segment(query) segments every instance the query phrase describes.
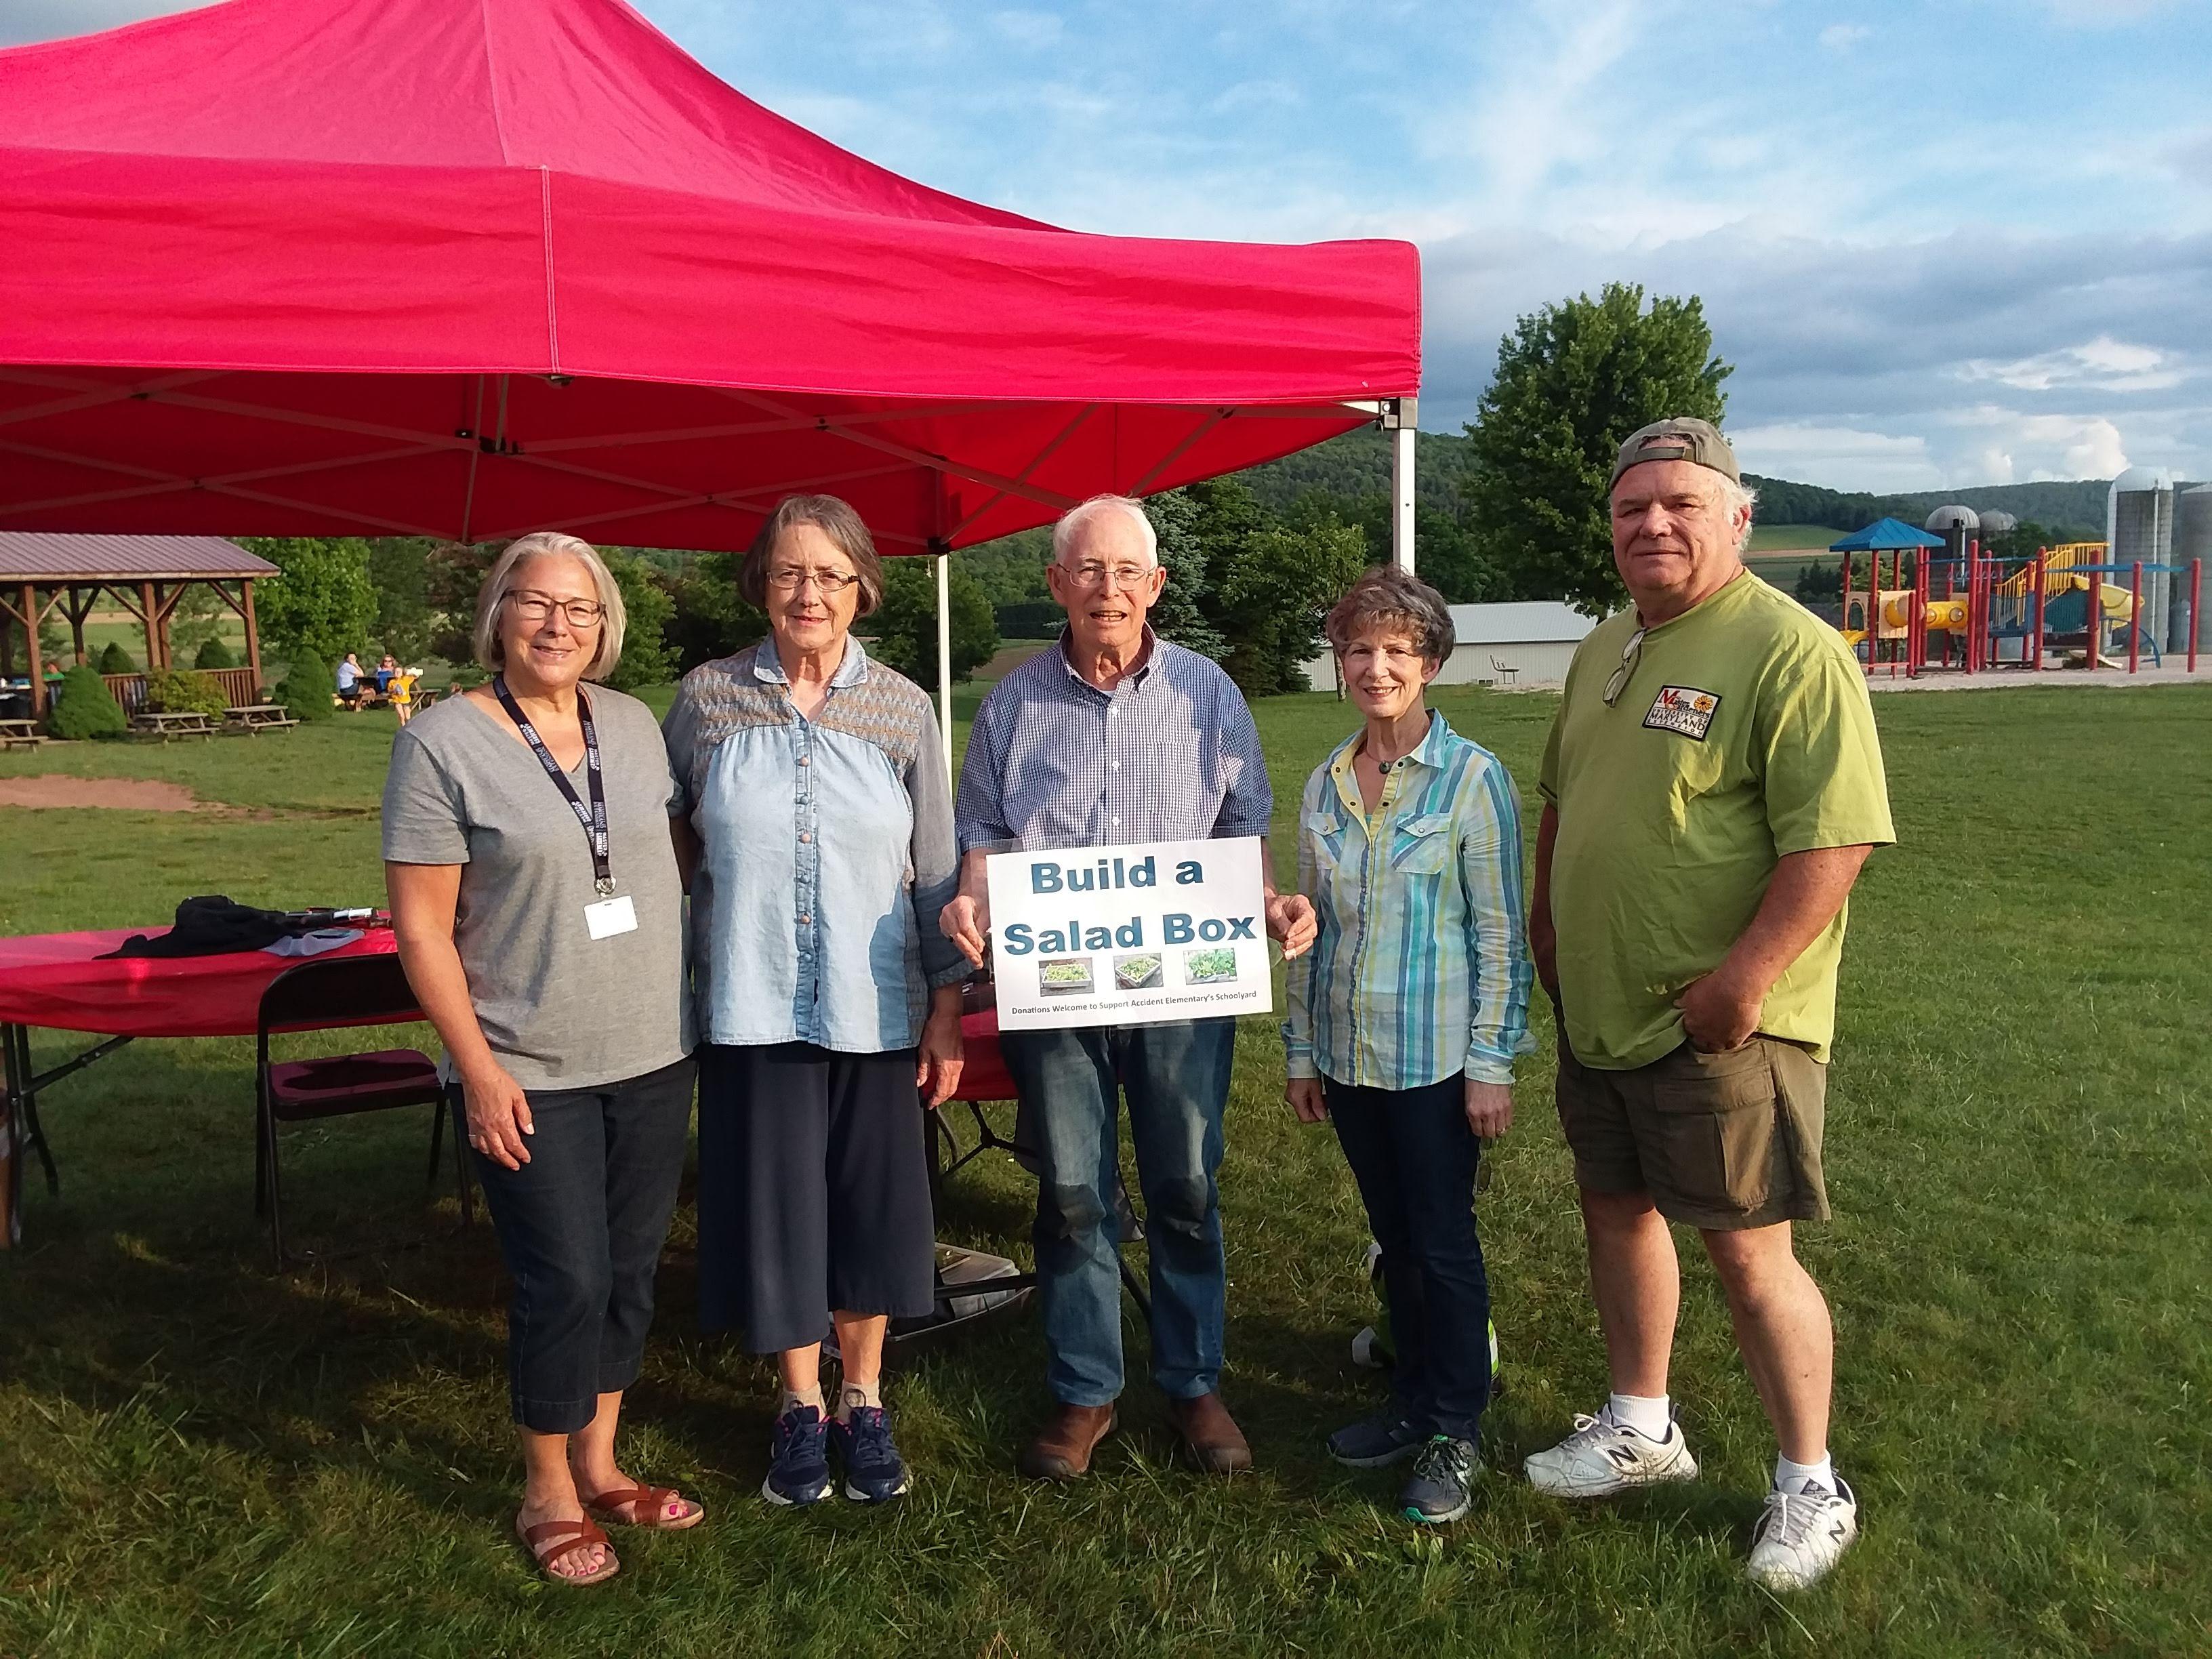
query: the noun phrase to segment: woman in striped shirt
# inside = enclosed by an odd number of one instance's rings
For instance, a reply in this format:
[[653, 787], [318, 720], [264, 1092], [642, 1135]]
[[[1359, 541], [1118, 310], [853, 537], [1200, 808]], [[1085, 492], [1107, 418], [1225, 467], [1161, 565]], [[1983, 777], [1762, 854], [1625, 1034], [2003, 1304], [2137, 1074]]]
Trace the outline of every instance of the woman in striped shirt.
[[1288, 963], [1287, 1100], [1302, 1121], [1333, 1121], [1380, 1248], [1395, 1342], [1392, 1401], [1382, 1412], [1329, 1437], [1331, 1455], [1356, 1468], [1418, 1458], [1400, 1503], [1408, 1519], [1441, 1524], [1469, 1508], [1480, 1417], [1490, 1396], [1489, 1296], [1473, 1202], [1480, 1146], [1510, 1125], [1513, 1057], [1534, 1047], [1526, 1026], [1532, 971], [1526, 948], [1518, 797], [1503, 764], [1425, 706], [1425, 693], [1454, 647], [1450, 613], [1437, 592], [1394, 566], [1368, 571], [1333, 610], [1325, 623], [1342, 683], [1366, 722], [1310, 775], [1299, 809], [1299, 888], [1316, 905], [1320, 929], [1311, 952]]

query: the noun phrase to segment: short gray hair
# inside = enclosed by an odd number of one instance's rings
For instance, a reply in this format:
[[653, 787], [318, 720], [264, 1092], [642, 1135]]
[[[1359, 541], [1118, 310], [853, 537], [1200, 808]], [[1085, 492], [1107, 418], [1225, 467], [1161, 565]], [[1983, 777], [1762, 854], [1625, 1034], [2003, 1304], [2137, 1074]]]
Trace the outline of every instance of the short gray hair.
[[1358, 579], [1326, 617], [1323, 634], [1339, 657], [1362, 635], [1378, 630], [1401, 632], [1410, 639], [1424, 660], [1439, 664], [1450, 656], [1456, 641], [1448, 604], [1439, 592], [1395, 563], [1371, 568]]
[[1063, 562], [1079, 534], [1092, 521], [1109, 513], [1127, 514], [1140, 529], [1148, 567], [1158, 564], [1157, 532], [1141, 502], [1134, 498], [1107, 492], [1092, 496], [1063, 515], [1054, 526], [1052, 538], [1054, 562]]
[[603, 611], [597, 647], [582, 677], [601, 681], [618, 664], [626, 629], [626, 610], [618, 585], [598, 550], [579, 538], [556, 532], [536, 532], [515, 539], [501, 553], [483, 580], [477, 597], [472, 636], [473, 655], [479, 665], [495, 673], [504, 671], [506, 653], [498, 631], [501, 608], [517, 585], [517, 573], [531, 558], [572, 558], [586, 568]]
[[872, 537], [856, 510], [841, 498], [823, 494], [802, 494], [783, 497], [763, 524], [740, 564], [737, 580], [741, 597], [755, 607], [765, 607], [769, 563], [779, 541], [788, 530], [808, 525], [821, 531], [851, 562], [860, 587], [856, 617], [870, 616], [880, 607], [885, 589], [883, 566]]

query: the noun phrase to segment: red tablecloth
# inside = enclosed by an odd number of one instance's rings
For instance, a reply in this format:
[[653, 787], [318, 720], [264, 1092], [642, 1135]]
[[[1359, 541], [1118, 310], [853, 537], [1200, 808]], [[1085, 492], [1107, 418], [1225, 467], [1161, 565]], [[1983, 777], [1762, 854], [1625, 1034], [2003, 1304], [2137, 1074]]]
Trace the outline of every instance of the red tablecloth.
[[135, 932], [160, 932], [159, 924], [150, 928], [108, 930], [0, 939], [0, 1023], [118, 1036], [179, 1037], [253, 1035], [260, 997], [276, 976], [301, 962], [397, 950], [390, 928], [370, 928], [362, 939], [314, 958], [278, 956], [262, 950], [177, 958], [99, 958], [117, 948]]
[[[258, 951], [179, 958], [102, 958], [137, 930], [122, 929], [0, 939], [0, 1023], [120, 1036], [179, 1037], [252, 1035], [261, 994], [277, 975], [302, 959]], [[985, 1101], [1014, 1098], [1014, 1085], [1000, 1054], [994, 1009], [964, 1015], [962, 1023], [966, 1059], [957, 1097]], [[397, 944], [389, 928], [374, 928], [360, 940], [314, 959], [394, 951]]]

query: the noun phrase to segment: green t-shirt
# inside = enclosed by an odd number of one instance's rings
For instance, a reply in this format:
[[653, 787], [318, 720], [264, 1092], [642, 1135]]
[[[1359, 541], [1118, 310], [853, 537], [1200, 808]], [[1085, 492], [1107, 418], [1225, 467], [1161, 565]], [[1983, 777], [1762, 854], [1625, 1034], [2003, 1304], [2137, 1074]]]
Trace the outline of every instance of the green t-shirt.
[[[1753, 919], [1779, 857], [1809, 849], [1893, 842], [1882, 763], [1863, 672], [1837, 631], [1747, 572], [1682, 616], [1644, 631], [1635, 667], [1611, 707], [1602, 697], [1638, 624], [1632, 611], [1602, 622], [1577, 650], [1544, 757], [1540, 787], [1559, 817], [1549, 883], [1565, 1027], [1577, 1060], [1599, 1069], [1629, 1070], [1662, 1058], [1686, 1040], [1676, 999], [1688, 984], [1714, 969]], [[1828, 1054], [1846, 915], [1841, 912], [1769, 993], [1758, 1030]]]

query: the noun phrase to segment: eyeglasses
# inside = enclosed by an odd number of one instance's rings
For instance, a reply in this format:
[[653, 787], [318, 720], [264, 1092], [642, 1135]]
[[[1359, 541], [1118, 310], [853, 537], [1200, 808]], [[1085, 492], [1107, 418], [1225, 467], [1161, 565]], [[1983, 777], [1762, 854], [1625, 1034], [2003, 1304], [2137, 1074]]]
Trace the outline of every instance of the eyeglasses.
[[781, 569], [769, 573], [767, 583], [782, 593], [794, 594], [801, 591], [810, 580], [824, 598], [836, 598], [860, 581], [859, 575], [842, 572], [823, 570]]
[[1104, 585], [1109, 574], [1115, 586], [1133, 589], [1144, 585], [1158, 567], [1139, 567], [1133, 564], [1119, 564], [1110, 567], [1096, 562], [1086, 562], [1070, 568], [1063, 567], [1079, 586], [1095, 589]]
[[544, 624], [556, 609], [563, 612], [570, 626], [579, 629], [595, 627], [604, 620], [605, 606], [597, 600], [574, 599], [563, 601], [539, 592], [514, 592], [507, 598], [519, 618], [532, 624]]
[[1601, 694], [1601, 702], [1609, 707], [1613, 705], [1625, 690], [1640, 659], [1640, 653], [1646, 630], [1639, 627], [1630, 636], [1624, 648], [1620, 663], [1607, 683]]

